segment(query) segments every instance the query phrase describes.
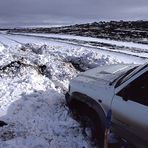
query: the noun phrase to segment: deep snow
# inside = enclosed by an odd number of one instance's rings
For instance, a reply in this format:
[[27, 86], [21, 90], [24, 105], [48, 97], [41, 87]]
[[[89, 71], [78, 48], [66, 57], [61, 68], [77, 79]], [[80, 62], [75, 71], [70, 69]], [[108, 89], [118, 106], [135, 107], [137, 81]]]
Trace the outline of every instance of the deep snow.
[[80, 148], [84, 147], [88, 148], [92, 147], [89, 136], [85, 137], [83, 135], [83, 130], [77, 122], [73, 120], [65, 103], [64, 95], [68, 88], [69, 80], [76, 76], [81, 71], [89, 69], [94, 67], [109, 64], [124, 63], [144, 63], [147, 59], [130, 55], [125, 55], [118, 53], [112, 53], [98, 50], [91, 48], [86, 48], [81, 46], [58, 42], [53, 41], [36, 37], [30, 37], [7, 35], [1, 34], [0, 37], [0, 110], [0, 120], [5, 121], [8, 125], [0, 128], [0, 146], [7, 148], [49, 148], [47, 147], [56, 148]]

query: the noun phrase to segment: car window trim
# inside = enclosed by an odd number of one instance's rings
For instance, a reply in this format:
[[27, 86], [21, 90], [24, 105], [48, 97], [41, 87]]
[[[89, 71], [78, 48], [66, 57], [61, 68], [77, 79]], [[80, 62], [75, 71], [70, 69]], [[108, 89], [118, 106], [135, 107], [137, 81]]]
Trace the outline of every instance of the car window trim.
[[141, 102], [142, 97], [141, 99], [139, 98], [134, 98], [136, 99], [132, 98], [124, 98], [124, 96], [118, 94], [123, 91], [125, 90], [123, 89], [127, 89], [125, 88], [129, 86], [127, 85], [129, 85], [135, 81], [137, 80], [137, 78], [138, 78], [145, 74], [147, 71], [143, 72], [145, 73], [141, 73], [143, 74], [141, 75], [125, 86], [124, 88], [119, 91], [116, 95], [122, 97], [124, 99], [122, 100], [129, 101], [127, 100], [132, 101], [138, 103], [145, 106], [148, 106], [147, 104]]
[[141, 66], [143, 67], [139, 66], [126, 76], [125, 75], [125, 79], [124, 77], [123, 79], [120, 83], [120, 84], [116, 86], [115, 84], [115, 88], [116, 88], [120, 85], [121, 85], [135, 75], [144, 69], [148, 67], [148, 63], [145, 64]]
[[[128, 80], [124, 81], [122, 84], [115, 88], [115, 93], [117, 96], [118, 92], [119, 92], [123, 89], [129, 84], [132, 82], [129, 78]], [[143, 74], [148, 70], [144, 71], [146, 70], [142, 70], [141, 73], [142, 74], [138, 74], [141, 72], [139, 72], [135, 75], [131, 76], [133, 77], [133, 81], [141, 75]], [[147, 66], [147, 68], [148, 68], [148, 67]], [[137, 75], [137, 76], [136, 77], [136, 75]], [[125, 85], [124, 86], [124, 84], [125, 84]]]

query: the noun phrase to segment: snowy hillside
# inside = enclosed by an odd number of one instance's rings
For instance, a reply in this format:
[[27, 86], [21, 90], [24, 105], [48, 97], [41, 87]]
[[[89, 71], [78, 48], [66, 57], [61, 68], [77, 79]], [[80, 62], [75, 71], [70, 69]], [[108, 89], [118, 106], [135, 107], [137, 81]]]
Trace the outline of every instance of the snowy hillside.
[[[122, 52], [117, 49], [108, 51], [106, 47], [98, 48], [95, 46], [85, 46], [76, 42], [70, 42], [67, 40], [61, 41], [60, 37], [56, 39], [51, 39], [47, 37], [21, 35], [8, 35], [2, 32], [0, 35], [0, 110], [0, 120], [6, 122], [7, 126], [0, 127], [0, 147], [11, 148], [45, 148], [49, 147], [54, 148], [80, 148], [84, 147], [88, 148], [92, 146], [89, 137], [83, 135], [83, 128], [74, 120], [73, 120], [65, 103], [64, 95], [68, 88], [69, 81], [78, 74], [78, 73], [97, 66], [102, 66], [107, 64], [126, 63], [134, 63], [141, 64], [147, 61], [147, 53], [148, 47], [145, 48], [146, 44], [141, 47], [142, 54], [136, 54], [132, 47], [127, 44], [126, 48], [131, 49], [129, 53], [123, 46]], [[140, 52], [140, 48], [138, 45], [138, 49]]]

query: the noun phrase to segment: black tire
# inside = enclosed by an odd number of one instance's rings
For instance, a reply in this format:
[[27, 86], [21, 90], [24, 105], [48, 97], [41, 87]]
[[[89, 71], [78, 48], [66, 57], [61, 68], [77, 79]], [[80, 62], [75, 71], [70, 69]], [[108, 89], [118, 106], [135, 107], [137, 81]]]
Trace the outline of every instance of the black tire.
[[92, 141], [101, 148], [103, 147], [104, 139], [104, 130], [105, 130], [101, 125], [101, 121], [98, 115], [95, 110], [90, 107], [86, 104], [80, 101], [75, 100], [71, 102], [70, 101], [69, 107], [72, 113], [73, 118], [79, 122], [80, 122], [81, 125], [85, 128], [85, 127], [89, 127], [91, 130], [92, 135], [91, 138]]

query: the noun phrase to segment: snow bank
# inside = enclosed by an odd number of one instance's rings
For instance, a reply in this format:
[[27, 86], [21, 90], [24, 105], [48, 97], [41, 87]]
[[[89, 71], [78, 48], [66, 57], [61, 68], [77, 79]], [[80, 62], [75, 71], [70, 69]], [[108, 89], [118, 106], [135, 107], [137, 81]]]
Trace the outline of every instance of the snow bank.
[[0, 53], [0, 88], [1, 86], [0, 95], [0, 120], [4, 121], [9, 124], [0, 128], [0, 147], [10, 148], [14, 147], [23, 148], [45, 148], [49, 147], [53, 148], [62, 147], [66, 148], [86, 147], [90, 147], [91, 143], [90, 140], [82, 135], [82, 129], [79, 124], [70, 117], [68, 109], [65, 102], [64, 94], [68, 87], [69, 80], [77, 75], [81, 71], [87, 70], [87, 69], [108, 64], [118, 63], [118, 61], [108, 56], [103, 56], [99, 54], [99, 52], [90, 50], [83, 48], [76, 48], [70, 49], [57, 46], [40, 45], [32, 44], [30, 43], [7, 48]]
[[0, 43], [0, 51], [1, 53], [4, 49], [4, 46]]

